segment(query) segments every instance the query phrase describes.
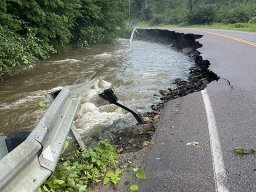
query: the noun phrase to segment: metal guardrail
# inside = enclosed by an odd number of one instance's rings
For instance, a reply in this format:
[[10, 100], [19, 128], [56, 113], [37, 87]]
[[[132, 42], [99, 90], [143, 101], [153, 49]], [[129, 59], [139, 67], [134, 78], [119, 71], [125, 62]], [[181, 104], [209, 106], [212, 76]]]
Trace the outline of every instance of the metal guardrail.
[[[31, 133], [26, 140], [0, 160], [0, 192], [28, 192], [36, 191], [53, 172], [56, 166], [68, 133], [72, 135], [76, 139], [79, 135], [76, 133], [74, 123], [73, 123], [75, 115], [80, 105], [80, 99], [71, 98], [70, 86], [69, 88], [63, 88], [56, 98], [52, 103], [47, 111], [36, 127]], [[81, 90], [83, 86], [76, 86]], [[75, 92], [76, 88], [73, 89]]]
[[[29, 135], [27, 139], [6, 155], [7, 149], [5, 151], [1, 156], [5, 155], [0, 161], [0, 192], [35, 192], [53, 172], [59, 159], [64, 144], [67, 136], [70, 135], [83, 149], [84, 145], [74, 124], [74, 119], [80, 105], [80, 99], [75, 97], [77, 94], [92, 87], [93, 81], [84, 84], [80, 84], [64, 88], [60, 91], [55, 92], [54, 95], [48, 96], [52, 103], [49, 108], [34, 130]], [[3, 141], [5, 137], [1, 135], [0, 146], [4, 145]], [[57, 95], [57, 98], [53, 98]]]

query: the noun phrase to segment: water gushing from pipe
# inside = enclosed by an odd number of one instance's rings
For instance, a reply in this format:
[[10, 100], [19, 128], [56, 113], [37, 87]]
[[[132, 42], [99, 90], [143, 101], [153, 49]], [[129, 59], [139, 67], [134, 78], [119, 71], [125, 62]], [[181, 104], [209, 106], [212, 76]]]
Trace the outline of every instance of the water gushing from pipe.
[[130, 37], [130, 41], [129, 44], [131, 50], [131, 48], [132, 42], [135, 34], [137, 30], [137, 29], [138, 28], [134, 27]]

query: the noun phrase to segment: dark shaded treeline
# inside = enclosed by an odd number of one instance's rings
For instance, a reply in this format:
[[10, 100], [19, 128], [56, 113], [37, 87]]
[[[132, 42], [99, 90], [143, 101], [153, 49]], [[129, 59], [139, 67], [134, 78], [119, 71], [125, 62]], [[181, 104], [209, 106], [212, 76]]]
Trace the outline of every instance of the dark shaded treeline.
[[135, 20], [146, 21], [152, 24], [209, 24], [213, 22], [220, 23], [233, 23], [248, 22], [252, 22], [256, 23], [256, 0], [131, 0], [131, 9], [130, 13], [131, 17]]
[[125, 22], [128, 18], [128, 1], [118, 0], [45, 0], [0, 0], [0, 76], [9, 71], [10, 68], [24, 64], [28, 64], [38, 59], [45, 59], [51, 54], [70, 46], [84, 46], [99, 42], [106, 42], [110, 41], [118, 35], [125, 26]]

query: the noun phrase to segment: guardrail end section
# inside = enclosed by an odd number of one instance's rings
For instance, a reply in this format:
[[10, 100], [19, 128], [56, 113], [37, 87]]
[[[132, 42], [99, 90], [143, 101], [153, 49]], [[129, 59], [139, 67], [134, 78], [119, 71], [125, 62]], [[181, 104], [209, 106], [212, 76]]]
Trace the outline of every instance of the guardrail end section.
[[10, 191], [14, 192], [19, 191], [19, 192], [26, 191], [34, 191], [41, 186], [45, 179], [49, 177], [52, 172], [41, 167], [39, 163], [37, 154], [42, 148], [41, 144], [39, 143], [31, 137], [28, 137], [27, 139], [12, 151], [5, 156], [0, 162], [0, 168], [1, 172], [0, 177], [0, 191], [3, 192], [10, 192]]
[[45, 181], [46, 180], [51, 176], [52, 172], [49, 170], [42, 167], [41, 166], [38, 160], [38, 158], [34, 158], [28, 165], [25, 170], [9, 183], [5, 188], [0, 191], [3, 192], [33, 192], [37, 191], [38, 187], [39, 189]]

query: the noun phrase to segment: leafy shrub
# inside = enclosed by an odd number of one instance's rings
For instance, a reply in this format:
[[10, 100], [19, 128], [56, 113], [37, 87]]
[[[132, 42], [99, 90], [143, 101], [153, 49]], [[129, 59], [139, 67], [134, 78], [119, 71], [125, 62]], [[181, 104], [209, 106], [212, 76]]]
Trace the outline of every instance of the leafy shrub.
[[59, 192], [63, 191], [67, 192], [71, 192], [80, 191], [78, 192], [90, 191], [96, 183], [100, 182], [104, 177], [104, 183], [106, 184], [106, 178], [109, 178], [108, 182], [112, 181], [115, 185], [120, 179], [119, 176], [122, 171], [117, 168], [117, 154], [114, 146], [107, 141], [100, 141], [96, 147], [86, 149], [82, 151], [76, 151], [76, 154], [63, 162], [59, 162], [54, 173], [37, 192], [49, 192], [47, 191], [55, 192]]
[[27, 52], [27, 47], [24, 43], [25, 39], [19, 36], [12, 32], [8, 29], [1, 26], [0, 27], [0, 59], [1, 57], [0, 64], [0, 75], [5, 74], [3, 73], [8, 72], [10, 67], [20, 66], [20, 65], [24, 64], [28, 64], [32, 62], [35, 58], [32, 53]]
[[17, 66], [30, 64], [36, 60], [37, 59], [43, 59], [47, 58], [50, 54], [54, 53], [57, 51], [52, 46], [47, 43], [44, 42], [40, 39], [36, 37], [31, 33], [30, 33], [26, 36], [21, 36], [7, 28], [2, 26], [0, 26], [0, 60], [1, 58], [0, 67], [0, 76], [5, 73], [11, 70], [9, 69]]

